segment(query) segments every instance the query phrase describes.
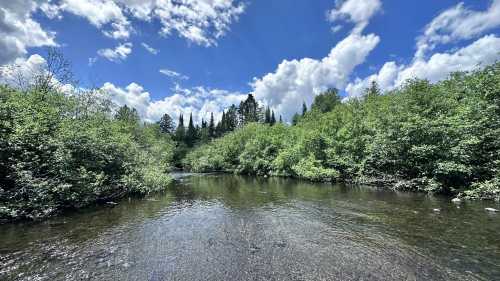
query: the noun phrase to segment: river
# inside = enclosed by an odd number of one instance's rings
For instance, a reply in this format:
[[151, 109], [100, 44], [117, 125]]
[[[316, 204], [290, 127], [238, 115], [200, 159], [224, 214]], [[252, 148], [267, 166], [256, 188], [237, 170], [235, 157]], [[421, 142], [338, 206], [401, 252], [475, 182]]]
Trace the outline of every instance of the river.
[[452, 203], [449, 198], [411, 193], [400, 193], [368, 187], [321, 184], [289, 179], [275, 178], [268, 179], [215, 174], [211, 175], [176, 175], [176, 183], [164, 193], [140, 199], [126, 198], [114, 206], [89, 208], [69, 213], [41, 222], [29, 222], [0, 225], [0, 280], [455, 280], [500, 280], [500, 213], [486, 211], [487, 206], [499, 209], [499, 202], [480, 202]]

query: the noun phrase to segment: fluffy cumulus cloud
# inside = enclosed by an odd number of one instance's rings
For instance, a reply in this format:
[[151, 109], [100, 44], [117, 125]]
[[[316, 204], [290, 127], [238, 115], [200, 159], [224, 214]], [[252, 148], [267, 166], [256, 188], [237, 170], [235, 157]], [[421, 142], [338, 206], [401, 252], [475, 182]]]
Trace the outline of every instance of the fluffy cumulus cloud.
[[119, 62], [125, 60], [132, 52], [132, 48], [133, 44], [131, 43], [124, 43], [119, 45], [113, 49], [107, 48], [98, 50], [98, 55], [107, 59], [114, 62]]
[[154, 122], [159, 120], [165, 113], [169, 114], [172, 118], [177, 119], [181, 113], [187, 116], [192, 113], [195, 122], [200, 123], [202, 118], [208, 120], [213, 112], [216, 119], [220, 119], [223, 110], [233, 104], [237, 104], [246, 97], [244, 94], [215, 89], [209, 89], [202, 87], [188, 88], [183, 88], [177, 85], [172, 89], [173, 94], [161, 100], [152, 100], [149, 93], [141, 86], [135, 83], [130, 84], [123, 89], [111, 83], [105, 83], [102, 88], [104, 93], [108, 94], [111, 100], [119, 106], [126, 105], [136, 108], [142, 119], [149, 122]]
[[455, 43], [463, 40], [476, 38], [482, 36], [487, 31], [500, 26], [500, 0], [494, 0], [486, 11], [474, 11], [468, 9], [461, 3], [441, 13], [426, 26], [422, 35], [417, 38], [416, 51], [412, 62], [408, 64], [398, 64], [393, 61], [386, 62], [378, 72], [362, 79], [358, 78], [347, 85], [346, 90], [349, 97], [360, 97], [373, 80], [384, 90], [389, 90], [399, 86], [409, 79], [416, 78], [427, 79], [432, 82], [439, 81], [446, 78], [452, 72], [473, 70], [480, 66], [491, 64], [500, 59], [500, 38], [495, 35], [486, 35], [461, 48], [450, 51], [435, 53], [430, 53], [437, 45]]
[[416, 57], [420, 58], [433, 49], [439, 44], [444, 44], [466, 39], [471, 39], [482, 34], [487, 31], [500, 26], [500, 0], [494, 0], [486, 11], [476, 11], [468, 9], [461, 3], [443, 12], [435, 18], [426, 27], [423, 35], [418, 38]]
[[175, 32], [179, 36], [198, 45], [211, 46], [216, 44], [216, 40], [225, 35], [231, 23], [237, 20], [240, 14], [244, 13], [245, 5], [234, 0], [185, 0], [181, 1], [173, 0], [60, 0], [50, 4], [45, 4], [42, 10], [50, 17], [62, 17], [62, 13], [66, 12], [86, 18], [91, 24], [102, 30], [106, 36], [117, 39], [127, 39], [134, 30], [131, 23], [132, 18], [146, 22], [156, 19], [161, 23], [160, 35], [167, 36]]
[[5, 84], [21, 87], [26, 86], [22, 84], [28, 83], [33, 80], [34, 76], [38, 73], [42, 72], [45, 68], [46, 64], [46, 60], [38, 54], [35, 54], [26, 59], [24, 58], [19, 58], [15, 59], [12, 63], [7, 64], [0, 67], [0, 83]]
[[363, 79], [357, 79], [346, 87], [346, 91], [350, 97], [358, 97], [362, 95], [367, 87], [374, 81], [378, 83], [381, 89], [389, 90], [402, 85], [406, 80], [414, 78], [427, 79], [432, 82], [436, 82], [445, 79], [450, 73], [458, 71], [469, 71], [495, 62], [500, 59], [500, 38], [494, 35], [487, 35], [468, 45], [453, 52], [441, 53], [435, 53], [428, 59], [418, 59], [407, 65], [400, 65], [392, 61], [385, 63], [379, 72]]
[[55, 37], [55, 33], [45, 30], [32, 18], [32, 14], [38, 7], [37, 2], [29, 0], [18, 0], [14, 1], [0, 1], [0, 65], [12, 62], [16, 59], [21, 57], [27, 54], [27, 48], [33, 47], [52, 46], [56, 46]]
[[55, 3], [45, 7], [44, 11], [48, 11], [47, 16], [52, 17], [62, 17], [61, 12], [67, 12], [85, 18], [93, 25], [102, 30], [102, 31], [106, 36], [117, 39], [125, 39], [129, 37], [132, 30], [130, 23], [123, 11], [122, 8], [113, 1], [105, 0], [60, 0], [57, 4]]
[[[20, 88], [25, 89], [33, 85], [37, 78], [38, 77], [48, 75], [47, 66], [47, 62], [42, 56], [35, 54], [25, 58], [17, 58], [11, 63], [0, 66], [0, 84], [5, 84]], [[75, 90], [74, 86], [70, 84], [64, 84], [58, 81], [56, 77], [52, 77], [52, 86], [56, 87], [61, 91], [65, 93], [70, 93]]]
[[202, 45], [209, 46], [216, 44], [216, 40], [224, 35], [229, 29], [229, 25], [239, 17], [244, 11], [245, 5], [232, 0], [187, 0], [183, 1], [165, 0], [157, 0], [157, 4], [153, 14], [160, 20], [162, 26], [161, 33], [165, 35], [169, 35], [174, 31], [191, 42]]
[[[356, 24], [353, 31], [358, 33], [362, 31], [368, 24], [373, 15], [381, 10], [382, 4], [380, 0], [347, 0], [342, 2], [338, 2], [337, 7], [327, 12], [327, 19], [332, 22], [347, 21]], [[336, 25], [331, 30], [335, 32], [341, 29], [341, 25]]]
[[[275, 71], [267, 74], [260, 78], [255, 78], [251, 84], [253, 88], [253, 93], [259, 101], [271, 107], [286, 120], [290, 120], [291, 116], [299, 110], [298, 106], [304, 102], [310, 105], [316, 95], [331, 87], [343, 89], [346, 85], [355, 67], [363, 63], [367, 57], [380, 41], [379, 37], [373, 34], [363, 35], [362, 31], [369, 21], [381, 8], [381, 2], [377, 0], [348, 0], [339, 3], [335, 9], [328, 11], [327, 15], [329, 20], [334, 22], [347, 20], [355, 25], [350, 34], [334, 46], [326, 57], [319, 59], [303, 58], [299, 60], [285, 60], [280, 63]], [[341, 28], [339, 24], [331, 29], [336, 32]]]
[[328, 56], [320, 60], [305, 58], [300, 60], [284, 61], [279, 65], [275, 72], [266, 75], [253, 81], [254, 94], [257, 99], [272, 107], [284, 117], [288, 119], [298, 110], [298, 106], [304, 101], [310, 104], [316, 95], [330, 87], [343, 88], [346, 84], [351, 73], [357, 65], [363, 63], [368, 55], [375, 47], [379, 41], [379, 37], [372, 34], [366, 35], [351, 34], [336, 45], [330, 52]]

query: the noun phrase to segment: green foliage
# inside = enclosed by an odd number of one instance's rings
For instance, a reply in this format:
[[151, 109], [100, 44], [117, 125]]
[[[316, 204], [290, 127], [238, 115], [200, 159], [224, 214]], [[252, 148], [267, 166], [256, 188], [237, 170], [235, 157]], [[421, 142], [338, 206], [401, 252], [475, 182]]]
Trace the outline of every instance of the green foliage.
[[162, 133], [169, 134], [173, 133], [174, 129], [173, 119], [172, 119], [170, 115], [166, 114], [164, 114], [158, 123], [159, 123], [160, 129]]
[[125, 106], [120, 108], [113, 118], [109, 109], [109, 104], [102, 94], [93, 92], [68, 95], [56, 92], [42, 91], [21, 92], [5, 87], [0, 87], [0, 185], [0, 220], [20, 219], [24, 218], [35, 219], [46, 217], [66, 208], [78, 208], [97, 202], [111, 200], [130, 193], [143, 194], [164, 188], [171, 180], [165, 172], [169, 169], [173, 154], [173, 144], [169, 136], [161, 133], [159, 125], [153, 124], [140, 125], [137, 113], [134, 109]]
[[331, 110], [341, 102], [341, 100], [337, 89], [332, 88], [316, 96], [311, 106], [312, 111], [313, 110], [317, 110], [323, 113], [327, 112]]
[[309, 112], [303, 115], [295, 114], [293, 121], [294, 126], [264, 126], [252, 123], [196, 149], [184, 159], [185, 166], [196, 171], [230, 170], [238, 173], [291, 176], [320, 181], [339, 180], [387, 184], [396, 189], [443, 193], [459, 193], [468, 198], [498, 198], [500, 166], [500, 62], [473, 73], [454, 73], [447, 80], [434, 84], [424, 80], [411, 80], [398, 89], [382, 94], [374, 82], [363, 97], [342, 103], [336, 90], [330, 90], [316, 97]]

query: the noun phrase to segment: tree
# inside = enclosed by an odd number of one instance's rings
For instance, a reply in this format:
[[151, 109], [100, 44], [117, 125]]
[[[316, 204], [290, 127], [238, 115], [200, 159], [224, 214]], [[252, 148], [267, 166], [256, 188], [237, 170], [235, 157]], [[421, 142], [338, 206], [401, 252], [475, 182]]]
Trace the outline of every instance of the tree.
[[269, 106], [267, 108], [266, 106], [264, 121], [265, 124], [271, 124], [271, 112]]
[[185, 142], [188, 147], [193, 147], [197, 140], [197, 131], [195, 127], [193, 121], [192, 114], [191, 112], [190, 117], [187, 131], [186, 133]]
[[175, 140], [179, 143], [184, 143], [185, 141], [185, 137], [186, 135], [184, 123], [183, 115], [182, 112], [179, 116], [179, 119], [177, 128], [175, 132]]
[[209, 135], [211, 139], [216, 137], [216, 131], [214, 117], [213, 113], [212, 111], [211, 115], [208, 129]]
[[12, 65], [8, 71], [9, 75], [7, 77], [11, 84], [15, 85], [19, 89], [23, 91], [31, 90], [42, 93], [46, 93], [52, 91], [61, 91], [63, 86], [68, 85], [74, 85], [76, 82], [72, 71], [70, 62], [66, 59], [62, 53], [55, 48], [48, 48], [44, 60], [45, 60], [43, 64], [30, 67], [18, 65], [16, 64]]
[[169, 114], [165, 113], [162, 117], [159, 122], [160, 130], [162, 133], [169, 134], [173, 133], [174, 129], [174, 126], [173, 121]]
[[258, 122], [260, 118], [260, 111], [259, 106], [257, 102], [252, 94], [248, 94], [247, 98], [246, 100], [241, 102], [238, 111], [240, 119], [240, 125], [245, 125], [252, 122]]
[[276, 122], [276, 120], [274, 110], [271, 112], [271, 116], [270, 121], [271, 126], [275, 124]]
[[302, 107], [302, 116], [304, 116], [307, 112], [307, 106], [304, 100]]
[[234, 104], [230, 106], [226, 113], [226, 129], [228, 132], [233, 131], [238, 127], [238, 109]]
[[125, 106], [120, 107], [116, 113], [115, 115], [115, 119], [129, 124], [138, 124], [138, 123], [140, 119], [136, 109], [131, 107], [126, 106], [128, 105], [123, 105]]
[[326, 91], [320, 94], [315, 97], [312, 106], [311, 104], [311, 109], [316, 110], [317, 110], [323, 113], [331, 111], [334, 107], [341, 103], [341, 100], [337, 89], [333, 88], [331, 88]]
[[280, 113], [279, 119], [279, 123], [283, 123], [282, 115]]
[[202, 119], [201, 126], [199, 134], [200, 142], [203, 144], [208, 143], [210, 140], [210, 136], [207, 123], [204, 119]]
[[378, 96], [381, 94], [381, 91], [376, 81], [374, 80], [373, 80], [369, 88], [365, 89], [365, 94], [366, 98], [370, 98]]

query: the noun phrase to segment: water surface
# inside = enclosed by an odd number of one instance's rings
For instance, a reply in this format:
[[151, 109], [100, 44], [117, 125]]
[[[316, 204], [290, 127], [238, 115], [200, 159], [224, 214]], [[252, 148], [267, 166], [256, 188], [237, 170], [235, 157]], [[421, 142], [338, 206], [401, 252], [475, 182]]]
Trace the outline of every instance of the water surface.
[[500, 208], [497, 202], [471, 202], [455, 205], [447, 198], [408, 193], [399, 193], [371, 188], [318, 184], [286, 179], [261, 179], [228, 175], [191, 175], [187, 177], [176, 175], [177, 181], [167, 192], [142, 199], [125, 199], [114, 207], [98, 207], [60, 216], [41, 223], [23, 223], [0, 225], [0, 280], [500, 280], [500, 213], [485, 212], [486, 207]]

